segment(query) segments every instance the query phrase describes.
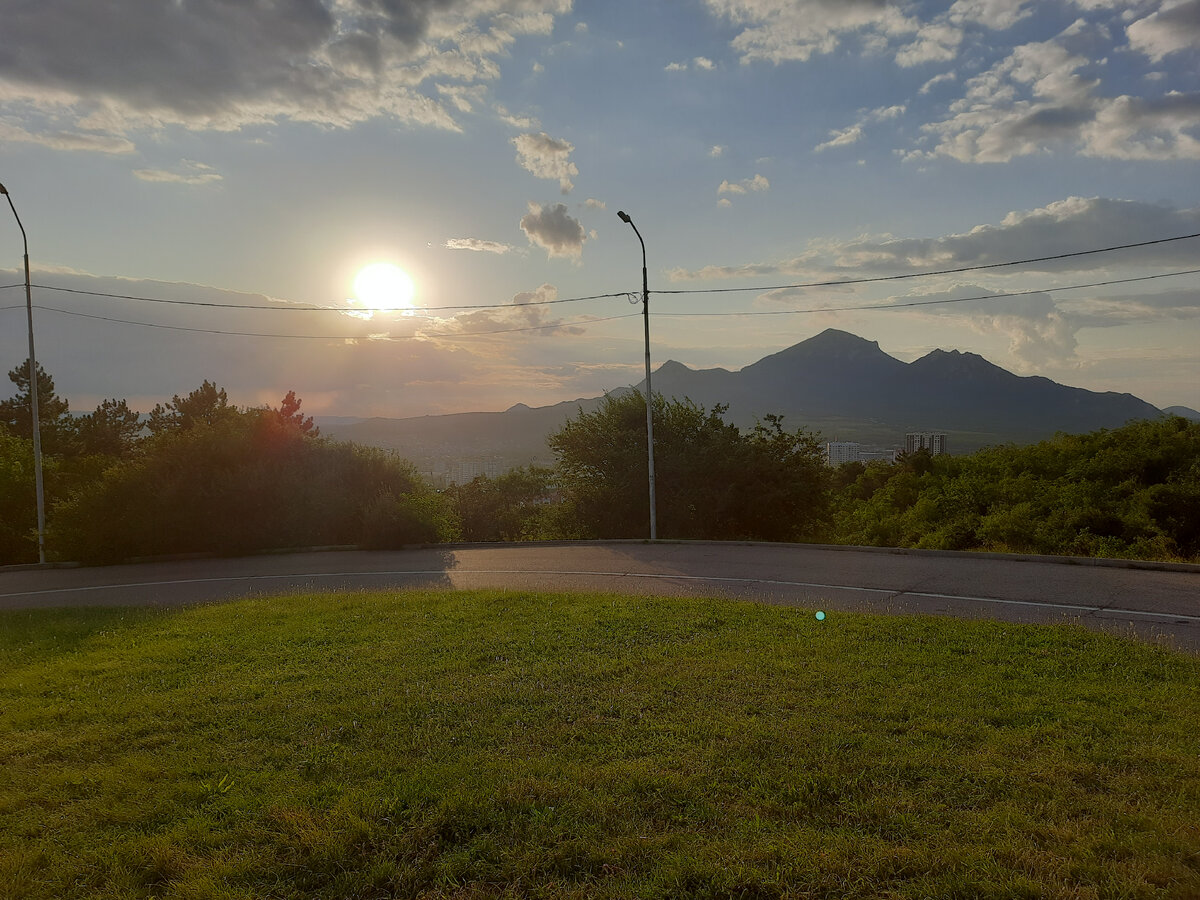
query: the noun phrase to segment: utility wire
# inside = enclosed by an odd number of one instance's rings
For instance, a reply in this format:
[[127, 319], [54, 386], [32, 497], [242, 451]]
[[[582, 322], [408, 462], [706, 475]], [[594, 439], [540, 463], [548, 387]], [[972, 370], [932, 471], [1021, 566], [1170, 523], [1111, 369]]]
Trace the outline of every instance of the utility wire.
[[662, 317], [739, 317], [785, 315], [872, 310], [884, 310], [988, 300], [1044, 293], [1092, 288], [1200, 273], [1200, 268], [1173, 272], [1057, 287], [1042, 288], [958, 298], [896, 302], [884, 302], [867, 305], [760, 311], [722, 312], [656, 313]]
[[[791, 315], [836, 312], [885, 310], [989, 300], [1043, 293], [1094, 288], [1200, 273], [1198, 268], [1193, 269], [1087, 283], [974, 296], [970, 297], [878, 303], [849, 306], [759, 311], [655, 313], [657, 317], [689, 318], [702, 317], [745, 317]], [[104, 316], [36, 304], [35, 309], [120, 324], [187, 332], [236, 336], [325, 340], [362, 340], [371, 338], [352, 335], [304, 335], [234, 331], [150, 323]], [[448, 338], [463, 337], [477, 337], [552, 329], [563, 327], [581, 327], [592, 324], [639, 316], [640, 312], [591, 319], [581, 322], [561, 323], [477, 332], [458, 333], [448, 332], [423, 332], [423, 336]], [[392, 337], [388, 340], [409, 340], [416, 336]]]
[[1200, 232], [1184, 235], [1081, 251], [1011, 261], [895, 275], [758, 287], [707, 288], [668, 290], [650, 290], [655, 294], [676, 294], [758, 292], [817, 287], [830, 287], [883, 282], [953, 274], [1057, 260], [1167, 243], [1200, 237]]
[[[1052, 261], [1181, 241], [1200, 237], [1198, 232], [1189, 234], [1032, 258], [894, 275], [753, 287], [707, 288], [660, 290], [650, 290], [652, 294], [664, 295], [709, 293], [762, 292], [779, 290], [857, 285], [962, 273]], [[170, 299], [85, 290], [37, 284], [32, 286], [44, 290], [134, 301], [233, 309], [345, 312], [349, 309], [364, 312], [386, 312], [391, 310], [382, 308], [318, 306], [232, 304]], [[426, 311], [477, 310], [570, 303], [629, 296], [630, 292], [611, 292], [578, 297], [490, 304], [468, 304], [422, 307]], [[0, 286], [0, 290], [21, 287], [23, 283]]]
[[[877, 283], [963, 273], [1065, 259], [1174, 242], [1200, 237], [1197, 233], [1019, 260], [894, 275], [753, 287], [652, 290], [652, 294], [673, 295], [758, 292]], [[37, 284], [38, 289], [81, 295], [155, 303], [224, 309], [271, 311], [280, 310], [296, 311], [371, 312], [396, 312], [392, 309], [357, 307], [231, 304], [118, 294]], [[702, 313], [664, 314], [670, 316], [775, 315], [822, 311], [846, 311], [904, 307], [1004, 297], [1043, 292], [1101, 286], [1190, 273], [1178, 272], [1076, 286], [988, 295], [984, 297], [950, 300], [801, 310], [735, 313]], [[458, 310], [487, 310], [571, 303], [631, 296], [630, 292], [611, 292], [578, 297], [493, 304], [453, 305], [420, 308], [422, 313], [412, 313], [425, 318], [437, 318], [422, 315], [427, 312]], [[207, 333], [252, 334], [208, 329], [193, 329]], [[162, 327], [124, 320], [107, 319], [125, 324]], [[51, 307], [38, 307], [66, 314], [85, 315]], [[23, 283], [0, 286], [0, 290], [21, 287]], [[0, 308], [4, 310], [19, 308], [15, 305]], [[90, 316], [101, 320], [106, 317]], [[262, 335], [283, 337], [287, 335]]]
[[[228, 309], [271, 311], [304, 311], [308, 312], [327, 311], [344, 313], [349, 312], [392, 312], [394, 308], [318, 306], [236, 304], [218, 303], [207, 301], [179, 300], [112, 293], [35, 284], [31, 286], [44, 290], [83, 295], [154, 303]], [[543, 300], [512, 302], [493, 304], [432, 306], [419, 307], [425, 311], [468, 310], [483, 310], [570, 303], [627, 296], [629, 292], [616, 292], [588, 296]]]
[[[119, 324], [178, 331], [222, 335], [273, 338], [286, 338], [316, 340], [360, 341], [373, 339], [370, 335], [314, 335], [247, 332], [210, 329], [126, 320], [35, 304], [36, 309]], [[560, 323], [478, 332], [455, 333], [451, 332], [422, 332], [421, 337], [441, 337], [446, 338], [477, 337], [569, 327], [583, 327], [597, 323], [637, 316], [641, 313], [630, 313], [622, 315], [591, 319], [581, 322]], [[386, 340], [413, 340], [418, 336], [388, 336]]]

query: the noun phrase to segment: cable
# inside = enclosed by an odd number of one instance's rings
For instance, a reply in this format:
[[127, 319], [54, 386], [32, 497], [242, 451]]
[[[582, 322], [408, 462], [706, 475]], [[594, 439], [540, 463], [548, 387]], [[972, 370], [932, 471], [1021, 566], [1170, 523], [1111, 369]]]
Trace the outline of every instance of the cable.
[[[31, 286], [44, 290], [83, 295], [154, 303], [228, 309], [244, 309], [264, 311], [330, 311], [343, 313], [348, 312], [389, 312], [395, 310], [388, 308], [316, 306], [231, 304], [202, 301], [180, 300], [112, 293], [35, 284]], [[625, 296], [630, 292], [616, 292], [588, 296], [534, 301], [511, 302], [495, 304], [431, 306], [419, 307], [425, 311], [502, 309], [507, 308], [579, 302]]]
[[649, 291], [656, 294], [690, 294], [703, 293], [762, 292], [791, 289], [840, 286], [873, 283], [960, 273], [1050, 261], [1185, 240], [1200, 237], [1199, 232], [1191, 234], [1140, 242], [1034, 258], [932, 271], [866, 278], [801, 283], [784, 285], [760, 287], [659, 290]]
[[881, 303], [868, 305], [763, 311], [697, 313], [657, 313], [661, 317], [738, 317], [807, 314], [815, 313], [896, 309], [932, 305], [940, 305], [1011, 297], [1099, 287], [1200, 273], [1200, 268], [1174, 272], [1058, 287], [1043, 288], [959, 298], [913, 301], [898, 303]]
[[[1200, 237], [1198, 233], [1026, 259], [904, 274], [757, 287], [657, 290], [650, 290], [651, 294], [672, 295], [711, 293], [760, 292], [780, 290], [857, 285], [961, 273], [1059, 260], [1179, 241]], [[393, 310], [384, 308], [317, 306], [232, 304], [147, 297], [36, 284], [31, 286], [44, 290], [132, 301], [214, 308], [281, 311], [388, 312]], [[465, 304], [422, 307], [422, 311], [479, 310], [561, 304], [629, 296], [627, 291], [558, 299], [469, 305]], [[4, 289], [24, 286], [19, 283], [0, 287]]]
[[[316, 340], [371, 340], [370, 336], [343, 335], [311, 335], [264, 333], [219, 330], [133, 321], [62, 309], [50, 306], [34, 305], [36, 309], [112, 323], [177, 331], [221, 335], [272, 338], [286, 338]], [[582, 327], [596, 323], [637, 316], [641, 313], [630, 313], [623, 315], [592, 319], [583, 322], [551, 324], [480, 332], [461, 333], [441, 332], [423, 332], [420, 337], [477, 337], [569, 327]], [[418, 336], [395, 337], [389, 335], [387, 340], [413, 340]]]

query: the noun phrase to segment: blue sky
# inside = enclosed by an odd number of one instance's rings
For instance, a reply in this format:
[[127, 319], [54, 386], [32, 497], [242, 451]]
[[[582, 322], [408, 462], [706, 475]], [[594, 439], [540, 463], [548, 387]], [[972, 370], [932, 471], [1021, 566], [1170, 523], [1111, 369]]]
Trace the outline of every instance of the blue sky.
[[[640, 245], [615, 212], [629, 211], [647, 243], [651, 290], [747, 289], [651, 296], [653, 361], [738, 368], [832, 326], [857, 333], [904, 360], [938, 347], [974, 351], [1007, 368], [1097, 390], [1129, 391], [1155, 404], [1200, 407], [1200, 275], [1182, 275], [1104, 287], [1064, 288], [1200, 268], [1200, 239], [1046, 263], [863, 285], [778, 290], [779, 286], [986, 265], [1200, 232], [1200, 0], [962, 0], [934, 3], [870, 0], [244, 0], [4, 0], [0, 46], [0, 172], [30, 236], [38, 355], [77, 412], [115, 395], [141, 408], [214, 379], [240, 404], [268, 404], [294, 388], [314, 414], [406, 416], [536, 405], [593, 395], [641, 379], [640, 309], [625, 297], [543, 304], [640, 289]], [[415, 308], [355, 316], [354, 275], [376, 261], [396, 264], [413, 278]], [[7, 371], [26, 357], [22, 290], [0, 290], [0, 366]], [[20, 231], [0, 224], [0, 284], [20, 283]], [[67, 288], [147, 298], [124, 300], [47, 289]], [[905, 306], [1018, 291], [1017, 297]]]

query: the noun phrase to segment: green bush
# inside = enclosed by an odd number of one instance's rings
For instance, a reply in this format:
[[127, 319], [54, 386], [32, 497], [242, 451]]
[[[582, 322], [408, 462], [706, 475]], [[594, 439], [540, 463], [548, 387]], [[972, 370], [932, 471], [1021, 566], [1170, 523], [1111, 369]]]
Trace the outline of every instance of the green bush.
[[117, 463], [55, 510], [53, 546], [58, 557], [93, 563], [109, 563], [132, 557], [203, 552], [232, 554], [270, 549], [358, 543], [367, 533], [380, 534], [378, 522], [368, 530], [365, 517], [383, 495], [407, 512], [408, 531], [422, 541], [441, 539], [452, 534], [440, 501], [408, 463], [382, 451], [324, 441], [268, 411], [250, 411], [182, 430], [164, 431], [149, 439], [138, 457]]

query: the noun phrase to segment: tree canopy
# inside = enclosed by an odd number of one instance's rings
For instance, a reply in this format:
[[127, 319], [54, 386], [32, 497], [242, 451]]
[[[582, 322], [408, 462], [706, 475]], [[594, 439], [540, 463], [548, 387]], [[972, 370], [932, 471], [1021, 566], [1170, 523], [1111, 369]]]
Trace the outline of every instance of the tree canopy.
[[[39, 428], [43, 453], [54, 454], [63, 449], [73, 433], [73, 423], [69, 413], [68, 401], [58, 396], [53, 379], [39, 363], [36, 367]], [[19, 437], [31, 439], [33, 434], [32, 419], [31, 384], [27, 360], [8, 372], [8, 379], [18, 388], [15, 396], [0, 402], [0, 422], [8, 427], [12, 433]]]
[[[795, 540], [818, 533], [828, 511], [828, 475], [816, 437], [804, 431], [786, 432], [780, 419], [772, 417], [746, 434], [724, 420], [725, 406], [707, 410], [689, 400], [668, 400], [656, 393], [654, 403], [657, 532], [662, 538]], [[599, 538], [647, 537], [649, 505], [644, 396], [638, 392], [608, 396], [594, 413], [581, 412], [548, 439], [558, 458], [558, 477], [579, 536]]]

